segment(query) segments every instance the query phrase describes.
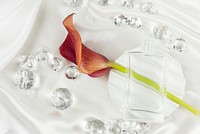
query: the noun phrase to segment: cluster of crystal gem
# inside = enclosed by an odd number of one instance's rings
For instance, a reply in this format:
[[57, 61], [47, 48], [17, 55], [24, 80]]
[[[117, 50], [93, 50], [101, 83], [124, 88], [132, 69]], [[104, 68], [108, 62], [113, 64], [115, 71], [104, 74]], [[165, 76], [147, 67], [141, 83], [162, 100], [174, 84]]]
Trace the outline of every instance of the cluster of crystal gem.
[[136, 9], [138, 5], [139, 4], [135, 1], [137, 0], [122, 0], [122, 6], [126, 8], [132, 9]]
[[[35, 54], [22, 55], [19, 59], [19, 61], [20, 69], [14, 74], [13, 79], [15, 85], [20, 89], [27, 91], [27, 95], [34, 88], [39, 81], [39, 77], [35, 72], [37, 71], [39, 62], [40, 63], [47, 64], [51, 67], [51, 69], [55, 71], [59, 71], [63, 66], [63, 63], [61, 59], [57, 57], [54, 56], [47, 47], [43, 47], [37, 51], [36, 52]], [[59, 88], [52, 92], [51, 99], [52, 106], [59, 110], [64, 110], [70, 108], [73, 103], [73, 96], [71, 92], [68, 89], [64, 88]], [[74, 79], [78, 78], [79, 74], [78, 68], [75, 66], [68, 66], [65, 71], [65, 74], [68, 79]]]
[[[156, 11], [155, 4], [153, 2], [149, 1], [144, 2], [142, 3], [136, 0], [121, 0], [121, 6], [125, 8], [132, 9], [138, 9], [136, 8], [141, 7], [141, 9], [143, 12], [144, 13], [150, 15], [155, 13]], [[101, 6], [107, 6], [115, 3], [110, 1], [112, 0], [98, 0], [98, 4]]]
[[85, 134], [145, 134], [148, 130], [148, 124], [143, 122], [130, 121], [124, 120], [116, 120], [110, 121], [105, 123], [100, 120], [96, 119], [92, 119], [94, 120], [88, 120], [85, 126]]
[[155, 28], [154, 26], [153, 33], [155, 38], [162, 40], [167, 40], [169, 41], [171, 45], [170, 48], [171, 48], [178, 52], [182, 52], [186, 50], [187, 49], [187, 45], [186, 41], [182, 38], [170, 39], [174, 36], [173, 35], [169, 33], [169, 30], [167, 26], [156, 26]]
[[38, 64], [41, 63], [45, 63], [49, 64], [54, 71], [57, 71], [61, 69], [63, 65], [63, 62], [58, 57], [54, 57], [52, 53], [50, 52], [48, 48], [44, 47], [41, 48], [34, 54], [23, 55], [19, 58], [19, 62], [20, 68], [14, 75], [13, 79], [14, 83], [18, 88], [23, 90], [27, 90], [31, 89], [35, 87], [37, 82], [38, 82], [38, 77], [35, 72], [38, 68]]
[[135, 0], [122, 0], [122, 6], [126, 8], [133, 9], [137, 9], [135, 8], [141, 7], [141, 10], [146, 14], [150, 15], [155, 13], [156, 11], [155, 4], [153, 2], [147, 1], [141, 4], [143, 5], [139, 6], [139, 2]]
[[[169, 31], [167, 26], [157, 26], [153, 29], [153, 33], [155, 37], [156, 38], [162, 40], [168, 40], [171, 44], [170, 48], [171, 48], [178, 52], [182, 52], [186, 50], [187, 49], [187, 45], [186, 41], [182, 38], [177, 38], [172, 40], [170, 36]], [[156, 13], [156, 7], [154, 2], [152, 1], [146, 1], [142, 2], [137, 0], [120, 0], [121, 2], [121, 6], [125, 8], [132, 9], [136, 9], [140, 7], [142, 12], [146, 14], [151, 15]], [[143, 23], [141, 19], [137, 17], [127, 17], [123, 15], [118, 15], [114, 17], [114, 24], [119, 27], [125, 27], [127, 26], [131, 28], [136, 29], [141, 28], [143, 25]], [[74, 8], [79, 6], [82, 5], [83, 1], [84, 0], [66, 0], [67, 5]], [[96, 0], [99, 5], [102, 6], [114, 5], [114, 2], [111, 0]], [[91, 16], [87, 16], [86, 19], [86, 20], [88, 23], [92, 23], [93, 22], [93, 18]]]
[[127, 17], [123, 15], [119, 15], [115, 16], [114, 20], [114, 24], [119, 27], [123, 27], [128, 26], [132, 28], [136, 28], [137, 29], [142, 27], [142, 20], [140, 18], [134, 17]]

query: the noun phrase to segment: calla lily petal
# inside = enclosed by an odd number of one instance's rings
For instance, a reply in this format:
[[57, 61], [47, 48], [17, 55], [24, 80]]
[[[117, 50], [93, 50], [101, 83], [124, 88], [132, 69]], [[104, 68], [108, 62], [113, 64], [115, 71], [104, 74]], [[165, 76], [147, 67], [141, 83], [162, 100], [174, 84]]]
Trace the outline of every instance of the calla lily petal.
[[103, 75], [109, 71], [111, 67], [110, 61], [104, 56], [100, 54], [93, 51], [87, 47], [82, 43], [82, 40], [80, 35], [73, 25], [73, 17], [72, 19], [73, 14], [71, 14], [65, 19], [63, 23], [68, 32], [68, 34], [65, 40], [60, 47], [60, 51], [61, 55], [70, 61], [76, 64], [77, 65], [80, 72], [90, 75], [92, 77], [99, 77]]
[[76, 61], [76, 57], [75, 53], [74, 44], [73, 44], [69, 35], [68, 34], [65, 40], [61, 46], [60, 46], [59, 50], [62, 56], [75, 64], [77, 64]]
[[82, 42], [81, 37], [78, 31], [74, 28], [73, 21], [73, 14], [70, 14], [72, 15], [67, 16], [63, 22], [63, 24], [67, 30], [68, 32], [69, 38], [72, 40], [67, 39], [69, 40], [65, 40], [69, 42], [65, 42], [64, 41], [65, 45], [69, 46], [68, 43], [70, 43], [70, 46], [71, 50], [70, 48], [71, 52], [73, 50], [75, 51], [71, 53], [75, 53], [75, 57], [77, 66], [79, 67], [81, 62], [81, 58], [82, 46]]
[[91, 74], [89, 74], [89, 76], [94, 77], [98, 77], [102, 76], [108, 72], [109, 72], [111, 68], [105, 68], [107, 69], [100, 70], [95, 72]]

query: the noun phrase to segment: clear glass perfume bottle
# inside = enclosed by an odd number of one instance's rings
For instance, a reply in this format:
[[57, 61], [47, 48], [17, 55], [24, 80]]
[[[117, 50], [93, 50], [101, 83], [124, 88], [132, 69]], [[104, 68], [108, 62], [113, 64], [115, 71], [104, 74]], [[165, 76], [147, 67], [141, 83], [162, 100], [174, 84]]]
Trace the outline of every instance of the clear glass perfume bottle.
[[167, 57], [163, 55], [156, 54], [156, 50], [152, 48], [153, 47], [149, 44], [145, 44], [143, 48], [143, 49], [136, 51], [130, 51], [128, 54], [127, 77], [126, 82], [124, 102], [123, 114], [123, 118], [133, 120], [146, 122], [150, 122], [154, 123], [161, 122], [164, 120], [163, 109], [163, 99], [165, 98], [166, 80], [167, 61]]

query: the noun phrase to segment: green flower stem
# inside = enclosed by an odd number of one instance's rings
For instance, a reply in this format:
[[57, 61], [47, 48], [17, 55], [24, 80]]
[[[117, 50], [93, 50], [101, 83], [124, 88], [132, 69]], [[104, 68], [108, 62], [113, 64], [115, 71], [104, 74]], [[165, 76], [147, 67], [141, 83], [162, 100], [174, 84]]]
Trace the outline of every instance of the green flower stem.
[[[179, 98], [172, 94], [173, 93], [168, 92], [166, 88], [165, 89], [164, 91], [167, 97], [174, 102], [185, 108], [191, 112], [195, 115], [198, 116], [200, 112], [199, 110], [193, 107]], [[132, 76], [136, 79], [152, 87], [157, 90], [157, 91], [161, 93], [161, 90], [159, 85], [155, 82], [150, 79], [143, 76], [139, 74], [132, 70], [131, 69]], [[123, 73], [127, 73], [127, 69], [124, 67], [114, 62], [110, 62], [111, 67]]]
[[189, 104], [185, 102], [171, 93], [170, 92], [166, 92], [166, 96], [171, 100], [185, 108], [191, 112], [195, 115], [198, 116], [200, 112], [200, 111]]

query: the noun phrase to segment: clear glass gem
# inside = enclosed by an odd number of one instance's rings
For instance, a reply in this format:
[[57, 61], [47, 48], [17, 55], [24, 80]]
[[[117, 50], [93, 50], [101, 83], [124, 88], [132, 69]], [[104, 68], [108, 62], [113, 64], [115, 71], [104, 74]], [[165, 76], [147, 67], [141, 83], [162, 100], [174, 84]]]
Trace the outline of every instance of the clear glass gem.
[[66, 3], [68, 7], [73, 8], [77, 8], [81, 6], [82, 6], [83, 2], [83, 0], [65, 0], [65, 4]]
[[144, 134], [148, 131], [148, 127], [149, 128], [147, 123], [142, 122], [137, 124], [139, 126], [136, 126], [136, 130], [138, 134]]
[[177, 38], [173, 43], [173, 49], [179, 52], [182, 52], [186, 50], [187, 49], [187, 45], [186, 41], [182, 38]]
[[107, 129], [109, 133], [110, 134], [145, 134], [147, 132], [148, 128], [148, 124], [143, 122], [130, 121], [124, 120], [113, 120], [115, 121], [111, 121], [106, 124]]
[[35, 55], [36, 60], [40, 62], [48, 62], [52, 60], [53, 59], [53, 55], [47, 47], [43, 47], [37, 51]]
[[122, 6], [126, 8], [132, 9], [136, 9], [137, 5], [137, 2], [134, 0], [122, 0]]
[[52, 61], [50, 63], [51, 67], [54, 71], [58, 71], [63, 67], [63, 63], [62, 60], [57, 57], [54, 57]]
[[122, 133], [125, 134], [130, 133], [130, 129], [132, 133], [132, 131], [133, 131], [130, 124], [132, 123], [129, 121], [120, 121], [122, 129]]
[[106, 124], [109, 134], [121, 134], [122, 130], [122, 128], [120, 122], [116, 121], [111, 121]]
[[99, 5], [104, 6], [108, 6], [110, 4], [110, 0], [98, 0]]
[[162, 40], [163, 39], [168, 38], [169, 34], [168, 36], [169, 33], [168, 28], [167, 26], [157, 26], [153, 29], [153, 33], [155, 37], [156, 38]]
[[139, 18], [133, 17], [128, 18], [128, 22], [127, 20], [129, 26], [132, 28], [141, 28], [142, 26], [142, 20]]
[[23, 69], [24, 68], [32, 70], [37, 70], [38, 64], [38, 63], [33, 55], [29, 54], [30, 55], [22, 55], [19, 59], [20, 65]]
[[92, 121], [88, 121], [85, 127], [86, 131], [87, 134], [106, 134], [106, 129], [105, 125], [102, 121], [98, 120], [90, 120]]
[[52, 95], [51, 97], [51, 101], [53, 106], [59, 110], [63, 110], [69, 108], [70, 108], [73, 103], [73, 96], [72, 94], [68, 89], [64, 88], [59, 88], [55, 90], [55, 92], [54, 90]]
[[21, 69], [17, 71], [14, 75], [13, 80], [15, 85], [20, 89], [24, 90], [28, 90], [34, 87], [36, 82], [36, 76], [31, 70], [27, 69]]
[[66, 68], [65, 73], [66, 77], [69, 79], [77, 79], [79, 75], [79, 72], [77, 67], [75, 66], [70, 66]]
[[142, 11], [145, 13], [150, 15], [155, 13], [156, 12], [155, 5], [154, 3], [148, 1], [146, 2], [142, 5]]
[[114, 18], [114, 22], [116, 26], [123, 27], [127, 25], [127, 17], [123, 15], [118, 15]]

